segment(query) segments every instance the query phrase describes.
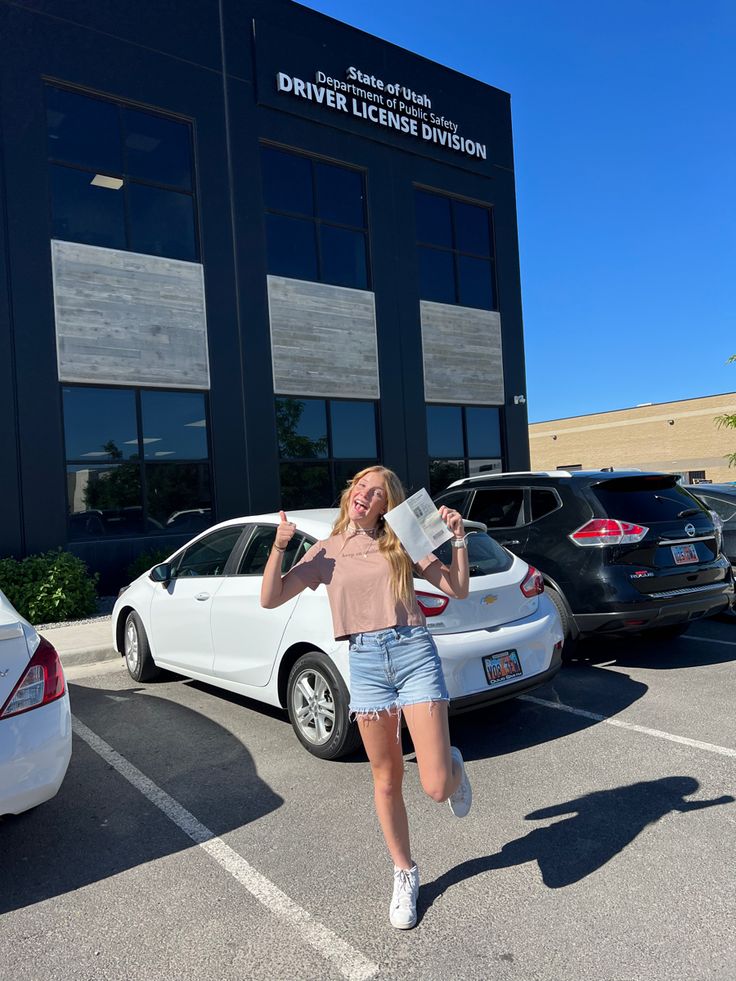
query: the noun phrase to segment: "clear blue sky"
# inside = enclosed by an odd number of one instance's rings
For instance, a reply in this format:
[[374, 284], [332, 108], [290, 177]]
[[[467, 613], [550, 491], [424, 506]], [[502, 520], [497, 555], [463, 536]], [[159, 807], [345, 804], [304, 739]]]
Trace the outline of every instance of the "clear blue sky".
[[529, 418], [534, 421], [736, 390], [736, 365], [724, 364], [736, 347], [736, 0], [334, 0], [301, 0], [308, 6], [512, 93]]

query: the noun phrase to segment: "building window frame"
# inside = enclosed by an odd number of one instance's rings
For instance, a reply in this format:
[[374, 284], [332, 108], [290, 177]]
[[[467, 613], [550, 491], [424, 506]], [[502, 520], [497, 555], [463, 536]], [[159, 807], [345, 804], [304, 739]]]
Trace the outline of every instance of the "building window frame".
[[[317, 282], [345, 288], [364, 290], [370, 292], [373, 288], [372, 266], [370, 245], [371, 239], [369, 223], [367, 173], [365, 168], [349, 163], [310, 153], [306, 151], [267, 140], [260, 140], [260, 151], [270, 150], [300, 158], [307, 161], [310, 166], [310, 173], [313, 213], [309, 215], [284, 208], [269, 206], [264, 198], [264, 213], [268, 222], [268, 215], [274, 215], [297, 221], [310, 222], [313, 231], [317, 278], [294, 277], [310, 282]], [[330, 218], [321, 217], [319, 213], [319, 192], [317, 168], [320, 164], [343, 169], [360, 177], [362, 188], [363, 225], [357, 225]], [[333, 228], [363, 234], [365, 257], [365, 286], [336, 284], [325, 278], [325, 264], [323, 243], [321, 232], [322, 228]]]
[[[507, 458], [504, 437], [505, 432], [503, 407], [499, 405], [483, 405], [428, 402], [425, 406], [428, 436], [428, 458], [430, 493], [433, 497], [444, 491], [450, 481], [484, 472], [499, 472], [503, 469]], [[462, 441], [462, 452], [454, 455], [440, 456], [431, 453], [430, 412], [434, 408], [451, 408], [460, 410]], [[481, 455], [471, 453], [468, 427], [467, 410], [488, 409], [496, 410], [498, 417], [498, 431], [499, 455]], [[448, 471], [445, 477], [441, 476], [443, 463]], [[453, 463], [456, 471], [452, 474], [449, 469]], [[488, 464], [481, 469], [473, 469], [483, 464]]]
[[[49, 79], [45, 81], [44, 90], [51, 89], [103, 103], [114, 107], [117, 115], [117, 128], [121, 152], [120, 156], [121, 170], [115, 173], [92, 166], [70, 161], [62, 156], [55, 156], [49, 151], [47, 156], [49, 171], [48, 191], [50, 220], [53, 221], [54, 207], [51, 168], [63, 168], [67, 171], [122, 180], [123, 218], [123, 229], [125, 241], [124, 251], [137, 252], [131, 245], [134, 237], [131, 218], [130, 186], [145, 187], [188, 198], [191, 202], [192, 216], [193, 255], [185, 260], [179, 256], [160, 253], [143, 253], [157, 255], [177, 261], [201, 262], [202, 257], [199, 213], [197, 195], [196, 162], [194, 141], [193, 122], [190, 118], [156, 109]], [[166, 122], [173, 122], [186, 127], [188, 135], [188, 145], [191, 180], [188, 187], [137, 176], [128, 173], [126, 154], [126, 130], [123, 115], [127, 109]], [[77, 237], [63, 240], [78, 242]]]

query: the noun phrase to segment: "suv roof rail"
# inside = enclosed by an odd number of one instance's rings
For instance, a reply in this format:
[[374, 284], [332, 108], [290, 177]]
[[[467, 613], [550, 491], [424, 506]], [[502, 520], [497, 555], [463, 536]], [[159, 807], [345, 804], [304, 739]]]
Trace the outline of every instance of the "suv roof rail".
[[476, 474], [468, 477], [461, 478], [448, 485], [448, 487], [453, 487], [457, 485], [467, 483], [468, 481], [492, 479], [497, 477], [518, 476], [543, 476], [572, 477], [572, 472], [565, 470], [556, 470], [552, 471], [499, 471]]

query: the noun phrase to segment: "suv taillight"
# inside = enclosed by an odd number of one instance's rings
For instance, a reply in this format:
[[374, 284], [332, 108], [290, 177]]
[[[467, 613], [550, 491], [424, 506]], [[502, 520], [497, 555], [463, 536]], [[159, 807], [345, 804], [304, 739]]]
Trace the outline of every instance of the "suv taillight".
[[448, 596], [442, 596], [435, 594], [420, 592], [416, 592], [417, 602], [425, 617], [431, 617], [441, 615], [447, 607], [449, 600]]
[[528, 572], [520, 584], [520, 588], [524, 596], [528, 598], [541, 594], [544, 590], [544, 583], [542, 575], [535, 567], [529, 565]]
[[49, 703], [63, 696], [65, 691], [64, 675], [59, 657], [54, 647], [42, 637], [38, 646], [24, 673], [0, 711], [0, 719], [17, 715]]
[[620, 520], [594, 518], [568, 536], [578, 546], [596, 546], [630, 544], [637, 543], [645, 537], [649, 528]]

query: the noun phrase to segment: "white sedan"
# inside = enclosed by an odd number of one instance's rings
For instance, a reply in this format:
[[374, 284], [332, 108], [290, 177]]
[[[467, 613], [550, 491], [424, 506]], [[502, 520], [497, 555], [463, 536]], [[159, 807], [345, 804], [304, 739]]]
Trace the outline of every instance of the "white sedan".
[[61, 662], [55, 648], [35, 631], [17, 612], [0, 590], [0, 815], [19, 814], [50, 799], [58, 792], [67, 770], [71, 755], [72, 739], [70, 704]]
[[[305, 591], [274, 611], [260, 607], [261, 578], [280, 518], [277, 512], [229, 520], [207, 530], [120, 592], [112, 614], [113, 642], [136, 682], [152, 680], [164, 668], [287, 710], [298, 739], [313, 755], [331, 760], [350, 753], [360, 743], [356, 724], [349, 719], [349, 662], [347, 641], [335, 641], [325, 586]], [[421, 579], [414, 580], [418, 600], [438, 647], [451, 698], [451, 711], [473, 708], [527, 691], [550, 680], [561, 667], [562, 632], [558, 613], [543, 591], [542, 575], [478, 530], [469, 536], [470, 592], [465, 600], [452, 600]], [[284, 574], [316, 541], [329, 537], [337, 510], [307, 510], [288, 513], [298, 529], [282, 559]], [[450, 564], [448, 542], [435, 553]]]

